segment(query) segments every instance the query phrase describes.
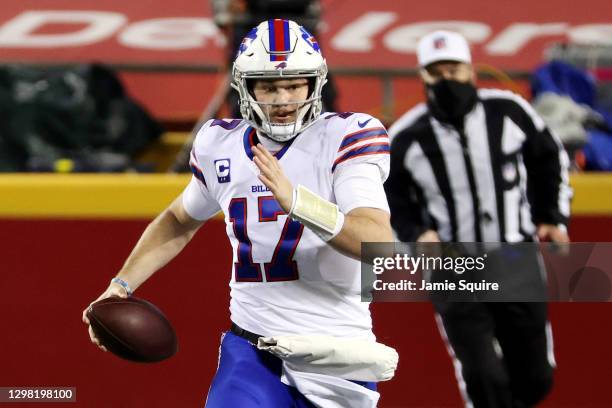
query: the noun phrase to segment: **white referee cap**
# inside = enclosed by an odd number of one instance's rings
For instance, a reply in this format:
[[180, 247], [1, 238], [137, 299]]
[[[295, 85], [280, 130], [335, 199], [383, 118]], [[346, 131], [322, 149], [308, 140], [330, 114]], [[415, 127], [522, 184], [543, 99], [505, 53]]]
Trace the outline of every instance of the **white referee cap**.
[[418, 63], [422, 68], [434, 62], [443, 61], [456, 61], [471, 64], [471, 56], [468, 43], [462, 35], [454, 32], [440, 30], [433, 32], [422, 37], [417, 46], [417, 55]]

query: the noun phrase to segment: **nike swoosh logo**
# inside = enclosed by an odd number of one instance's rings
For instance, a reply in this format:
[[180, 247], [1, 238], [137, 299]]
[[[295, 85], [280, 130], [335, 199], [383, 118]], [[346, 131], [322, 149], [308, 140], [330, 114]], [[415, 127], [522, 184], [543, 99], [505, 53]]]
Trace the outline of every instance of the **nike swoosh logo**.
[[372, 118], [369, 119], [363, 122], [358, 121], [358, 126], [361, 128], [365, 127], [367, 124]]

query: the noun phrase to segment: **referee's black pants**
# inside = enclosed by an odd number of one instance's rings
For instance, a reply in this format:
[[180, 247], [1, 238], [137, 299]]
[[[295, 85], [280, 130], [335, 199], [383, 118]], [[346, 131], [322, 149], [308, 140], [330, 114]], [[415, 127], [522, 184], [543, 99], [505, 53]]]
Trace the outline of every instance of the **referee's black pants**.
[[516, 408], [531, 407], [543, 400], [552, 387], [554, 358], [552, 354], [552, 340], [547, 333], [547, 303], [502, 303], [454, 302], [442, 303], [435, 302], [434, 305], [443, 325], [440, 329], [443, 337], [447, 339], [456, 359], [460, 362], [460, 371], [462, 378], [458, 378], [459, 384], [468, 393], [463, 397], [469, 399], [475, 408], [494, 408], [501, 407]]

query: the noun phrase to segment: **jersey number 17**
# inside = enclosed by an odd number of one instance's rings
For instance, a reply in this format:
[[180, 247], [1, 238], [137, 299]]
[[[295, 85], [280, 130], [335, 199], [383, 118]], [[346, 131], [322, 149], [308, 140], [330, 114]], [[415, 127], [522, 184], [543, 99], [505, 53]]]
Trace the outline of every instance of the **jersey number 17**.
[[[265, 274], [267, 282], [286, 281], [297, 280], [299, 276], [297, 264], [293, 259], [295, 252], [303, 231], [304, 226], [300, 223], [287, 217], [279, 240], [275, 248], [271, 261], [262, 264], [253, 262], [252, 253], [252, 244], [248, 236], [247, 225], [247, 198], [233, 198], [229, 205], [229, 217], [233, 227], [234, 235], [238, 241], [237, 261], [234, 266], [236, 282], [263, 282], [262, 267]], [[273, 196], [259, 196], [258, 201], [258, 222], [276, 222], [279, 216], [286, 214]]]

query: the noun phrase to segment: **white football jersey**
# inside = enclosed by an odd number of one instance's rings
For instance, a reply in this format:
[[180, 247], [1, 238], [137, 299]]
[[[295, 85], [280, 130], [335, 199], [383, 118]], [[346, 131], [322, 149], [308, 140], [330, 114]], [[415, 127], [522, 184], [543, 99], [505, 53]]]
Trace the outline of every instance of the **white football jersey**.
[[[341, 254], [300, 223], [288, 217], [270, 192], [258, 178], [259, 171], [253, 161], [252, 146], [258, 142], [257, 132], [243, 120], [210, 120], [200, 129], [192, 149], [191, 164], [194, 177], [185, 192], [192, 191], [183, 201], [186, 209], [194, 218], [205, 219], [221, 209], [225, 216], [226, 229], [233, 251], [230, 312], [232, 321], [246, 330], [265, 336], [285, 334], [320, 334], [344, 337], [372, 338], [369, 304], [361, 301], [361, 283], [360, 262]], [[275, 154], [283, 170], [294, 186], [301, 184], [327, 200], [336, 203], [334, 181], [338, 173], [350, 171], [350, 167], [364, 162], [376, 165], [380, 172], [380, 189], [389, 172], [389, 143], [386, 131], [378, 119], [359, 113], [326, 113], [318, 118], [313, 125], [286, 144]], [[387, 209], [385, 198], [379, 208]]]

